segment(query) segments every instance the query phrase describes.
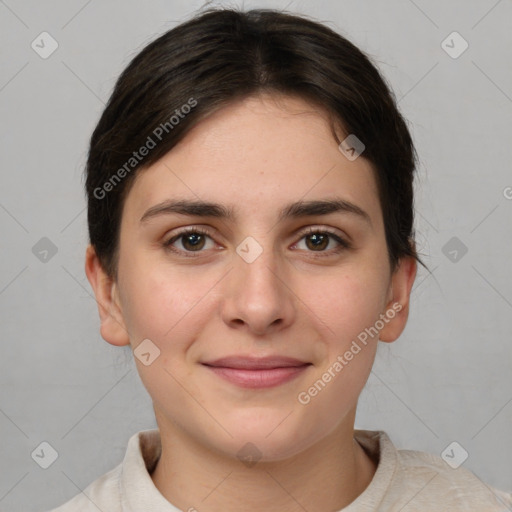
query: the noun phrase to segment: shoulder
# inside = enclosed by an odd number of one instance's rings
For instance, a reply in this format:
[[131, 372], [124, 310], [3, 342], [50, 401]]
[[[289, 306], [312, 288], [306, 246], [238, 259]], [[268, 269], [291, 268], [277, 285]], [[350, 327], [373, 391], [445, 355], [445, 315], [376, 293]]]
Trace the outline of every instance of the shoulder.
[[462, 466], [452, 467], [441, 457], [430, 453], [412, 450], [397, 450], [397, 472], [394, 484], [399, 488], [406, 489], [412, 489], [411, 498], [419, 507], [441, 506], [452, 511], [476, 511], [485, 510], [489, 512], [501, 512], [508, 511], [512, 505], [512, 495], [494, 488], [480, 479], [472, 472]]
[[[159, 431], [154, 429], [141, 431], [132, 435], [128, 442], [124, 458], [120, 464], [93, 482], [68, 502], [48, 512], [98, 512], [98, 510], [112, 512], [122, 512], [124, 504], [152, 500], [161, 498], [153, 483], [149, 474], [160, 456], [161, 447]], [[138, 510], [142, 507], [131, 507]]]
[[356, 501], [347, 508], [347, 512], [358, 512], [362, 510], [373, 510], [381, 512], [396, 512], [408, 510], [419, 512], [431, 512], [435, 510], [450, 510], [450, 512], [510, 512], [512, 508], [512, 495], [496, 489], [482, 481], [474, 474], [461, 466], [453, 468], [439, 456], [420, 451], [397, 449], [385, 431], [357, 430], [355, 437], [368, 454], [377, 464], [376, 471], [369, 485]]
[[119, 490], [119, 486], [122, 464], [120, 464], [90, 484], [81, 492], [64, 504], [48, 512], [98, 512], [98, 510], [107, 510], [110, 512], [122, 512]]

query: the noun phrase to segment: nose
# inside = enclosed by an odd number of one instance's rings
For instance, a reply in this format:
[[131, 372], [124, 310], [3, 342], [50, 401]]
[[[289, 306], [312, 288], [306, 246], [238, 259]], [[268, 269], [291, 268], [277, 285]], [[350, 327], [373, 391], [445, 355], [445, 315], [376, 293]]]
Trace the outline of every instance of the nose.
[[284, 262], [278, 261], [271, 249], [264, 249], [254, 261], [247, 260], [237, 254], [234, 255], [233, 266], [225, 282], [224, 299], [222, 306], [222, 317], [225, 323], [232, 328], [242, 329], [259, 336], [265, 336], [286, 328], [294, 322], [296, 314], [296, 306], [298, 299], [293, 292], [290, 273], [286, 269]]

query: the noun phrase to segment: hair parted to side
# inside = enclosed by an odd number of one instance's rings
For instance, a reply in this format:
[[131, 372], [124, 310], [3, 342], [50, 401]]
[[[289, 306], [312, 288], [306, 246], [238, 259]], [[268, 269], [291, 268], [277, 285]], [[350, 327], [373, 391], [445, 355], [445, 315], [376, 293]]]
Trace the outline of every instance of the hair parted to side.
[[[416, 251], [414, 240], [413, 181], [417, 158], [411, 135], [396, 105], [393, 93], [369, 58], [351, 42], [326, 26], [302, 16], [269, 9], [256, 9], [245, 12], [237, 9], [211, 8], [159, 36], [136, 55], [119, 77], [101, 117], [91, 137], [85, 175], [85, 186], [87, 195], [89, 237], [104, 269], [111, 278], [117, 278], [119, 236], [123, 204], [138, 172], [156, 162], [177, 144], [202, 119], [232, 102], [260, 93], [269, 93], [299, 96], [329, 114], [334, 139], [341, 143], [334, 127], [339, 127], [347, 134], [355, 134], [365, 145], [363, 157], [371, 163], [374, 170], [383, 215], [390, 267], [395, 270], [401, 257], [410, 256], [424, 266]], [[134, 152], [143, 147], [149, 148], [144, 157], [134, 158]]]

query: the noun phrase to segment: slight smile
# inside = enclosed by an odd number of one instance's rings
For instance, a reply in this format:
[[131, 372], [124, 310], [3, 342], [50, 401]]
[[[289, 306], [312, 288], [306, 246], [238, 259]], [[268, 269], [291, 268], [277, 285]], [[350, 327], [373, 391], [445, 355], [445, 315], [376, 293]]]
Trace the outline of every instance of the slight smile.
[[297, 359], [281, 356], [274, 356], [263, 358], [236, 356], [232, 356], [209, 362], [201, 363], [220, 377], [234, 384], [244, 388], [268, 388], [283, 384], [293, 379], [305, 371], [312, 363], [301, 361]]

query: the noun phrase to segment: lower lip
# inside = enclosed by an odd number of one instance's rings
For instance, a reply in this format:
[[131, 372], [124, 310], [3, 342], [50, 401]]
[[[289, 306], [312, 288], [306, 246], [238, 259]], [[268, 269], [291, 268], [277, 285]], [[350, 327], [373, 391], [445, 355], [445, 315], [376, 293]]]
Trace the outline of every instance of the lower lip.
[[222, 367], [215, 367], [204, 365], [219, 376], [232, 383], [245, 388], [268, 388], [283, 384], [291, 380], [299, 375], [307, 369], [310, 365], [305, 365], [298, 367], [285, 367], [269, 369], [255, 370], [238, 369]]

